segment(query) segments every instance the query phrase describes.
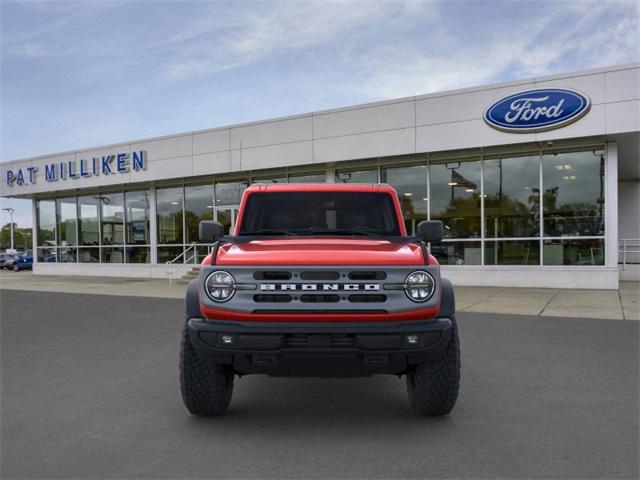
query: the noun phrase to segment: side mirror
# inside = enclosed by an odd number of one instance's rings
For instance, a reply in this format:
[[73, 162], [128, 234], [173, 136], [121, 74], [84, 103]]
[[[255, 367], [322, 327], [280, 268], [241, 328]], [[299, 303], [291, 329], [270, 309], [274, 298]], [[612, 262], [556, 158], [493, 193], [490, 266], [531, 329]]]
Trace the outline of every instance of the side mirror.
[[438, 242], [442, 240], [443, 236], [443, 225], [442, 221], [434, 220], [430, 221], [423, 221], [418, 224], [416, 228], [416, 232], [419, 239], [426, 242]]
[[209, 244], [213, 243], [219, 240], [224, 234], [224, 228], [222, 224], [216, 221], [201, 221], [199, 224], [198, 235], [200, 243]]

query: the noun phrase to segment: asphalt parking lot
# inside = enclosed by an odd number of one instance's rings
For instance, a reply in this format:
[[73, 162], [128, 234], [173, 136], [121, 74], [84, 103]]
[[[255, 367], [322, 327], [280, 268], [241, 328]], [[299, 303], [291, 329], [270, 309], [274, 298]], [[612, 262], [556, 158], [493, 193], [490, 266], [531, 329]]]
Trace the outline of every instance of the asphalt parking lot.
[[243, 378], [238, 381], [229, 414], [209, 420], [189, 416], [181, 402], [178, 386], [178, 348], [183, 306], [181, 300], [2, 290], [1, 295], [1, 461], [3, 478], [524, 478], [638, 478], [639, 380], [639, 321], [532, 317], [465, 313], [459, 315], [463, 358], [461, 399], [450, 417], [438, 419], [422, 418], [409, 409], [403, 380], [394, 377], [342, 380]]

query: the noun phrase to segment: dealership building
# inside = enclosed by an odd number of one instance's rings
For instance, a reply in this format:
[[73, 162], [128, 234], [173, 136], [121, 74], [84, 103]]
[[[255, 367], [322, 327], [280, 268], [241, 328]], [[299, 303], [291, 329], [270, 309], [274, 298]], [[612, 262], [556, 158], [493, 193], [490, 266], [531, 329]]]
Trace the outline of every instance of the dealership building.
[[149, 277], [178, 277], [207, 254], [209, 246], [196, 243], [199, 220], [216, 219], [229, 228], [234, 224], [242, 192], [250, 183], [321, 182], [389, 183], [397, 190], [410, 234], [422, 219], [441, 219], [445, 227], [444, 242], [430, 246], [447, 276], [459, 285], [523, 286], [616, 289], [620, 279], [639, 280], [640, 274], [640, 64], [629, 64], [443, 92], [109, 145], [0, 163], [0, 196], [32, 199], [34, 266], [35, 274]]

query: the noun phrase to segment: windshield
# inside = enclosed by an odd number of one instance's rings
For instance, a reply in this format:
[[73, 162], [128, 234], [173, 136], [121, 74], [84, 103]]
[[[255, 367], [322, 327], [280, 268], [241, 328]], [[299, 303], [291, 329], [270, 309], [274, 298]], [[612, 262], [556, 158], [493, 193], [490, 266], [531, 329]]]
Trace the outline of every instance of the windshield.
[[272, 192], [251, 194], [246, 203], [239, 235], [271, 235], [275, 236], [302, 235], [342, 235], [379, 236], [400, 236], [400, 231], [391, 195], [384, 193], [352, 192]]

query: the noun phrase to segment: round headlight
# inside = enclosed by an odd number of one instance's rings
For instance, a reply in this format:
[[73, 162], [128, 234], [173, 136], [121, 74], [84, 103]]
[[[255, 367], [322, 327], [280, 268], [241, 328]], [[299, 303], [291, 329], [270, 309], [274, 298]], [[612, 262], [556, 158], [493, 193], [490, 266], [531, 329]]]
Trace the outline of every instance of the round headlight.
[[225, 302], [232, 298], [235, 292], [235, 280], [232, 275], [225, 271], [213, 271], [207, 278], [205, 284], [205, 289], [208, 295], [213, 301], [220, 302]]
[[423, 302], [428, 300], [433, 294], [435, 290], [435, 282], [432, 276], [427, 271], [415, 271], [408, 275], [405, 281], [404, 288], [405, 286], [405, 292], [409, 299], [416, 302]]

